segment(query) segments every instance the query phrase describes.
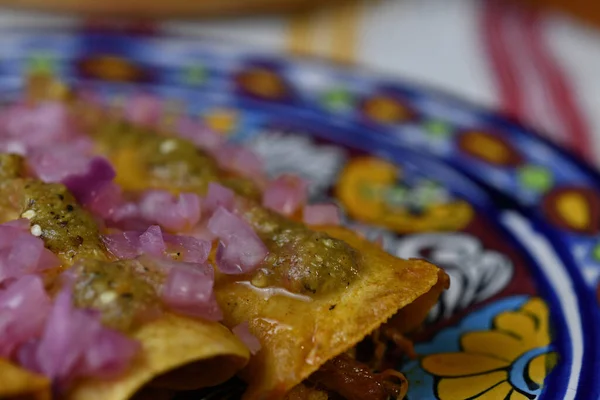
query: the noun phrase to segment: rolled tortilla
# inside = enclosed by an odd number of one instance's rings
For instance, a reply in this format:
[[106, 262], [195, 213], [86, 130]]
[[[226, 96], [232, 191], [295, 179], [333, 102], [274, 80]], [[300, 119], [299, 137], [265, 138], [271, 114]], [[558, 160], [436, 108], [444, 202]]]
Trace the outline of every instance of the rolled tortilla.
[[72, 400], [127, 400], [147, 384], [165, 386], [174, 389], [196, 389], [216, 385], [229, 379], [247, 363], [249, 353], [243, 344], [233, 336], [229, 330], [220, 324], [195, 320], [172, 314], [166, 314], [161, 318], [143, 326], [131, 336], [142, 344], [142, 352], [127, 372], [118, 378], [109, 380], [85, 379], [75, 383], [66, 398]]
[[[324, 231], [333, 237], [344, 241], [359, 251], [362, 257], [360, 277], [343, 290], [305, 299], [267, 290], [258, 289], [242, 282], [234, 281], [222, 275], [217, 281], [216, 293], [225, 315], [224, 325], [234, 326], [247, 320], [252, 333], [259, 338], [263, 348], [250, 362], [242, 373], [243, 378], [250, 384], [243, 399], [281, 399], [291, 389], [308, 377], [326, 362], [354, 346], [404, 308], [416, 303], [419, 310], [433, 300], [438, 298], [442, 290], [448, 286], [448, 277], [441, 269], [423, 260], [402, 260], [392, 256], [349, 230], [339, 227], [317, 227], [313, 229]], [[410, 324], [421, 323], [426, 314], [421, 312]]]
[[48, 379], [42, 376], [29, 371], [25, 370], [5, 359], [0, 358], [0, 398], [5, 399], [50, 400], [51, 396], [50, 383]]

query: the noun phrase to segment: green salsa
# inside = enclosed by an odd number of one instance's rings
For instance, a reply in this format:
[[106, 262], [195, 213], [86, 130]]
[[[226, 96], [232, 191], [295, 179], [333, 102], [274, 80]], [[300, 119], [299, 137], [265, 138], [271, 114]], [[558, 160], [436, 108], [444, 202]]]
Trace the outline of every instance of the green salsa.
[[230, 188], [240, 196], [239, 201], [245, 203], [244, 218], [250, 223], [267, 246], [270, 252], [262, 267], [251, 280], [255, 285], [283, 287], [295, 293], [316, 295], [347, 287], [358, 275], [360, 261], [358, 253], [350, 246], [344, 242], [330, 237], [326, 234], [313, 231], [301, 223], [297, 223], [260, 206], [257, 201], [261, 196], [260, 191], [251, 180], [229, 174], [221, 170], [210, 156], [196, 148], [194, 144], [184, 139], [152, 133], [144, 129], [120, 122], [110, 122], [96, 128], [94, 136], [102, 152], [110, 157], [123, 149], [135, 149], [136, 162], [142, 163], [143, 170], [149, 174], [149, 186], [153, 187], [155, 182], [161, 188], [191, 191], [204, 195], [210, 182], [218, 182]]
[[0, 153], [0, 179], [4, 180], [7, 179], [11, 179], [21, 177], [24, 171], [24, 160], [22, 156], [16, 154], [4, 153]]
[[97, 225], [92, 216], [79, 205], [64, 185], [60, 184], [50, 184], [30, 179], [18, 179], [13, 181], [13, 185], [17, 183], [22, 192], [21, 201], [21, 216], [29, 219], [33, 230], [37, 224], [40, 233], [39, 237], [43, 239], [47, 248], [56, 254], [69, 264], [73, 263], [76, 258], [105, 258], [105, 247], [101, 240]]
[[259, 196], [259, 191], [251, 180], [243, 177], [232, 177], [218, 168], [217, 164], [212, 158], [189, 141], [181, 138], [148, 132], [147, 130], [127, 123], [113, 121], [99, 126], [93, 134], [99, 145], [101, 151], [109, 156], [114, 152], [124, 148], [135, 149], [137, 160], [142, 163], [141, 168], [149, 173], [152, 181], [163, 187], [175, 188], [182, 191], [189, 191], [203, 194], [207, 192], [209, 182], [219, 182], [235, 191], [240, 195], [254, 197]]
[[139, 271], [143, 266], [135, 260], [128, 261], [109, 262], [105, 261], [86, 259], [75, 264], [71, 270], [76, 278], [73, 292], [75, 305], [82, 308], [90, 308], [100, 311], [102, 320], [105, 325], [121, 331], [128, 331], [138, 326], [141, 321], [152, 316], [160, 310], [160, 300], [157, 295], [155, 288], [164, 277], [153, 275], [146, 271]]
[[290, 220], [272, 211], [248, 202], [245, 209], [244, 217], [253, 227], [269, 249], [269, 253], [263, 264], [267, 267], [258, 271], [252, 282], [258, 286], [281, 286], [294, 293], [309, 295], [322, 294], [346, 287], [359, 275], [359, 253], [345, 242], [331, 237], [324, 233], [310, 230], [305, 225]]

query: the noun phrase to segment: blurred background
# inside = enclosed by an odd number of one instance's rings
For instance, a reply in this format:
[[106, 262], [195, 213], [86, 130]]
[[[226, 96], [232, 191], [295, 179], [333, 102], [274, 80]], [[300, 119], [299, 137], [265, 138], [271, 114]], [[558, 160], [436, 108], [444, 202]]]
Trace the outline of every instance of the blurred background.
[[47, 27], [65, 28], [86, 27], [106, 27], [149, 33], [201, 35], [243, 43], [253, 48], [322, 58], [349, 65], [358, 65], [381, 74], [399, 77], [448, 91], [481, 105], [501, 110], [541, 130], [545, 134], [595, 163], [600, 160], [600, 2], [593, 0], [330, 0], [167, 0], [0, 0], [0, 28]]

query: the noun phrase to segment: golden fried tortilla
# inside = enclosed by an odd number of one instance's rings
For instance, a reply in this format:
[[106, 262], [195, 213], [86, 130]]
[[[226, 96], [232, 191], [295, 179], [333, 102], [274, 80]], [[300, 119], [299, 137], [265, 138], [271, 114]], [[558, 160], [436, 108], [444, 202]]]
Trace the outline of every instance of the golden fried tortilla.
[[42, 376], [23, 369], [17, 366], [5, 359], [0, 358], [0, 399], [6, 399], [35, 400], [51, 400], [51, 392], [50, 383], [48, 379]]
[[[296, 296], [276, 294], [269, 290], [253, 288], [246, 283], [232, 280], [228, 277], [221, 276], [216, 285], [217, 296], [225, 315], [224, 325], [234, 326], [245, 321], [249, 322], [251, 332], [258, 337], [264, 348], [252, 359], [242, 375], [250, 383], [244, 399], [280, 399], [289, 390], [305, 379], [327, 361], [352, 347], [402, 309], [416, 302], [419, 312], [421, 304], [437, 298], [448, 283], [447, 275], [439, 268], [427, 262], [419, 260], [402, 260], [392, 256], [350, 231], [340, 227], [316, 228], [353, 246], [362, 256], [360, 277], [343, 290], [305, 298]], [[426, 314], [419, 313], [420, 323]], [[420, 298], [428, 299], [421, 303]]]
[[142, 356], [136, 359], [128, 372], [116, 379], [109, 380], [87, 379], [80, 381], [74, 385], [66, 398], [73, 400], [107, 400], [128, 399], [141, 388], [147, 384], [166, 386], [171, 389], [186, 390], [212, 386], [223, 382], [230, 378], [245, 365], [248, 357], [248, 350], [233, 336], [229, 330], [220, 324], [195, 320], [167, 313], [162, 318], [140, 327], [132, 336], [142, 344]]

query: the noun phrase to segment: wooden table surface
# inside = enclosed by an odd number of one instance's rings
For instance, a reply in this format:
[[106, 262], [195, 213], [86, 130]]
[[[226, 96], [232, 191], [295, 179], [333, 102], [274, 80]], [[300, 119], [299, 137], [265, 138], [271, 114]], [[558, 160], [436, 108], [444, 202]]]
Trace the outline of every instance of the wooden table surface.
[[[223, 15], [236, 15], [254, 13], [267, 13], [296, 11], [310, 8], [325, 3], [319, 0], [0, 0], [0, 6], [47, 11], [68, 12], [81, 14], [102, 15], [115, 15], [127, 17], [195, 17]], [[329, 5], [334, 0], [326, 0]]]
[[[115, 15], [127, 17], [190, 17], [190, 18], [259, 13], [273, 13], [303, 10], [325, 5], [329, 6], [335, 1], [343, 2], [347, 0], [0, 0], [0, 6], [74, 13], [92, 15]], [[516, 0], [565, 12], [585, 21], [600, 27], [600, 0]]]
[[568, 13], [586, 22], [591, 23], [600, 28], [600, 0], [525, 0], [535, 5], [553, 8], [560, 11]]

